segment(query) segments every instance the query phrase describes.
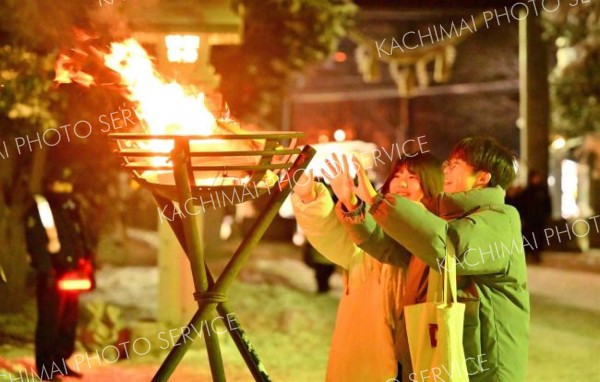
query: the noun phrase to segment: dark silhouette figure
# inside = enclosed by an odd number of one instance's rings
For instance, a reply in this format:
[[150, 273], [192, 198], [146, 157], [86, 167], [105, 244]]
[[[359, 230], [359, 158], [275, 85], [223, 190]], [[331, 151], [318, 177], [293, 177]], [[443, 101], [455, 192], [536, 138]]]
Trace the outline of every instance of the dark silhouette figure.
[[77, 204], [71, 193], [72, 184], [62, 181], [55, 181], [49, 184], [45, 196], [35, 195], [26, 217], [26, 242], [32, 265], [37, 271], [37, 304], [38, 318], [36, 327], [35, 344], [36, 367], [41, 380], [57, 381], [61, 375], [80, 378], [82, 375], [66, 367], [66, 360], [73, 354], [74, 350], [78, 312], [79, 291], [77, 286], [66, 286], [65, 279], [77, 275], [79, 279], [93, 280], [92, 271], [91, 251], [85, 238]]
[[317, 293], [327, 293], [330, 289], [329, 280], [331, 276], [335, 271], [336, 265], [330, 261], [313, 247], [307, 240], [304, 244], [304, 251], [303, 255], [305, 263], [315, 271], [315, 277], [317, 284]]
[[[324, 256], [318, 251], [306, 240], [304, 244], [303, 252], [304, 262], [315, 271], [315, 277], [317, 284], [317, 293], [320, 294], [329, 292], [330, 290], [329, 280], [335, 271], [336, 265]], [[325, 185], [331, 195], [333, 202], [336, 203], [337, 199], [336, 195], [332, 192], [330, 185], [326, 183], [324, 179], [318, 176], [315, 180]]]
[[[543, 234], [543, 230], [550, 220], [551, 214], [551, 200], [547, 185], [540, 173], [532, 169], [528, 175], [528, 185], [519, 196], [517, 205], [520, 211], [523, 222], [523, 234], [527, 237], [534, 235], [538, 238]], [[526, 247], [532, 263], [541, 263], [541, 250], [538, 246]]]

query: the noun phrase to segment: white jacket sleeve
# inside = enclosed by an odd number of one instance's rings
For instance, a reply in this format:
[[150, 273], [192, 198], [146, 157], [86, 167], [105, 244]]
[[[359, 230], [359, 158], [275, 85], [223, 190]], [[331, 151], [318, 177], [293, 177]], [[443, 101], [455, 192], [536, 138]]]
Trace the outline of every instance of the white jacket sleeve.
[[308, 240], [314, 248], [331, 261], [339, 265], [345, 269], [349, 269], [357, 258], [361, 258], [362, 250], [356, 246], [342, 224], [338, 219], [334, 208], [334, 204], [328, 191], [324, 185], [320, 183], [316, 183], [317, 196], [315, 200], [309, 203], [304, 204], [296, 194], [292, 195], [292, 203], [297, 221], [304, 232]]

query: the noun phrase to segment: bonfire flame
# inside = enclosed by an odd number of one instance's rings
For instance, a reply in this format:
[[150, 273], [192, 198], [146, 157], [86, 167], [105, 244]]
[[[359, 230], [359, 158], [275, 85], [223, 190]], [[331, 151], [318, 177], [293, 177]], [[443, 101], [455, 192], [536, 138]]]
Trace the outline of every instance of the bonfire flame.
[[227, 103], [225, 103], [225, 107], [223, 112], [222, 113], [221, 119], [225, 121], [227, 121], [231, 120], [230, 115], [230, 110]]
[[216, 131], [216, 122], [215, 118], [206, 107], [204, 101], [204, 93], [200, 92], [187, 91], [178, 83], [165, 81], [159, 73], [155, 70], [154, 65], [144, 49], [133, 39], [128, 39], [121, 43], [111, 43], [111, 53], [104, 57], [105, 65], [119, 74], [127, 90], [126, 97], [136, 105], [138, 116], [146, 122], [150, 134], [158, 134], [209, 135]]
[[[112, 83], [99, 84], [95, 79], [101, 76], [115, 77], [123, 96], [134, 104], [138, 118], [145, 123], [143, 127], [149, 134], [208, 135], [218, 133], [239, 133], [240, 131], [234, 131], [237, 124], [230, 118], [228, 108], [223, 123], [219, 123], [205, 105], [205, 94], [191, 86], [185, 87], [175, 82], [169, 82], [158, 73], [152, 60], [142, 46], [135, 39], [131, 38], [121, 42], [111, 43], [109, 53], [102, 52], [88, 44], [84, 50], [74, 49], [59, 55], [55, 65], [55, 82], [60, 83], [76, 83], [86, 87], [94, 85], [116, 85]], [[107, 68], [114, 72], [112, 76], [102, 72], [97, 66]], [[84, 72], [82, 68], [88, 68], [88, 72]]]
[[78, 83], [86, 87], [92, 86], [95, 82], [93, 76], [82, 71], [79, 67], [77, 60], [66, 54], [60, 53], [55, 64], [55, 81], [59, 83]]
[[[217, 120], [205, 105], [205, 95], [193, 87], [185, 87], [178, 83], [165, 80], [157, 71], [152, 60], [142, 46], [133, 38], [117, 43], [111, 43], [109, 53], [105, 53], [91, 46], [91, 37], [80, 41], [88, 46], [83, 50], [72, 50], [67, 54], [60, 54], [55, 65], [56, 73], [55, 81], [59, 83], [77, 83], [86, 87], [99, 84], [97, 79], [106, 75], [106, 67], [113, 72], [106, 77], [119, 83], [117, 88], [121, 91], [123, 96], [133, 103], [138, 117], [146, 133], [154, 135], [192, 135], [235, 134], [246, 133], [234, 119], [230, 118], [229, 107], [225, 110], [221, 119]], [[189, 141], [192, 151], [210, 151], [253, 150], [262, 149], [264, 142], [252, 140], [221, 140], [212, 139]], [[173, 148], [173, 140], [149, 140], [144, 142], [138, 142], [140, 148], [157, 152], [170, 152]], [[256, 163], [258, 159], [251, 157], [221, 157], [220, 159], [194, 158], [193, 163], [201, 162], [207, 165], [216, 160], [221, 165], [225, 162], [242, 164], [247, 162]], [[167, 164], [168, 158], [160, 157], [145, 158], [153, 165], [158, 166]], [[84, 72], [82, 68], [90, 68], [94, 75]], [[115, 86], [115, 83], [103, 83], [99, 85]]]

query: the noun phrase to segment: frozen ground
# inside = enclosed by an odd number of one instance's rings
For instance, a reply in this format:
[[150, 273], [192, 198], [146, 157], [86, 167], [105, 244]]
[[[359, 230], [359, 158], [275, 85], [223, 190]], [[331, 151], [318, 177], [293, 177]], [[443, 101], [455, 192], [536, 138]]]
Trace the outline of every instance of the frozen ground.
[[[230, 304], [274, 381], [293, 382], [314, 382], [323, 381], [336, 308], [341, 290], [341, 278], [337, 273], [333, 279], [334, 290], [330, 294], [318, 296], [312, 293], [314, 286], [311, 271], [301, 262], [299, 251], [291, 245], [262, 242], [230, 291]], [[531, 341], [527, 382], [591, 381], [600, 380], [600, 274], [536, 266], [531, 266], [529, 272], [532, 303]], [[124, 317], [130, 321], [152, 317], [156, 312], [157, 272], [155, 267], [113, 267], [102, 269], [98, 275], [98, 289], [85, 299], [101, 298], [121, 307]], [[1, 317], [0, 374], [13, 370], [13, 381], [19, 380], [19, 370], [30, 369], [33, 365], [32, 329], [35, 318], [34, 304], [29, 300], [21, 314]], [[89, 365], [84, 361], [80, 367], [85, 376], [84, 381], [150, 381], [166, 353], [162, 351], [152, 351], [147, 355], [134, 357], [111, 364], [91, 359]], [[172, 381], [211, 381], [209, 368], [202, 341], [197, 339], [173, 376]], [[252, 381], [251, 377], [232, 342], [225, 334], [220, 339], [228, 380], [235, 382]], [[212, 260], [215, 269], [222, 267], [224, 259]], [[29, 381], [38, 380], [30, 376]], [[0, 381], [11, 381], [7, 377]]]
[[[274, 381], [320, 381], [324, 379], [329, 343], [342, 282], [339, 273], [333, 276], [331, 282], [334, 289], [329, 295], [317, 295], [312, 292], [315, 288], [311, 270], [301, 262], [299, 250], [291, 245], [271, 243], [259, 247], [230, 290], [230, 305]], [[97, 271], [97, 288], [94, 292], [83, 296], [82, 302], [100, 299], [120, 307], [125, 321], [145, 320], [155, 315], [158, 275], [156, 267], [119, 267], [109, 266]], [[35, 319], [35, 304], [29, 300], [27, 314], [8, 315], [1, 317], [2, 329], [8, 329], [12, 341], [0, 346], [0, 381], [11, 381], [10, 377], [1, 378], [2, 373], [13, 372], [12, 381], [19, 380], [19, 370], [24, 381], [38, 379], [30, 373], [33, 364], [33, 330]], [[136, 356], [110, 364], [102, 359], [93, 359], [93, 353], [89, 355], [90, 361], [84, 358], [79, 367], [86, 377], [82, 381], [150, 381], [167, 351], [155, 351], [159, 347], [154, 344], [153, 352], [143, 356]], [[172, 381], [211, 381], [208, 363], [202, 339], [197, 339], [173, 376]], [[251, 381], [251, 377], [233, 342], [225, 334], [219, 336], [227, 374], [230, 381]], [[223, 268], [226, 259], [213, 259], [211, 269]], [[73, 356], [69, 362], [74, 369], [75, 362]], [[80, 349], [80, 354], [85, 355], [84, 349]], [[114, 359], [107, 356], [108, 362]]]

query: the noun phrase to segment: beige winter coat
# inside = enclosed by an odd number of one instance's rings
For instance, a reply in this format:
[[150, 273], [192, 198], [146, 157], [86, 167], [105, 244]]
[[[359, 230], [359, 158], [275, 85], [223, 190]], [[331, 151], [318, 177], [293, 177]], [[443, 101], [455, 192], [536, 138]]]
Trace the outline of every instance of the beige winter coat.
[[327, 189], [321, 184], [317, 182], [317, 197], [315, 201], [305, 204], [294, 194], [291, 198], [298, 224], [302, 227], [309, 242], [323, 255], [343, 268], [344, 282], [344, 292], [340, 301], [331, 345], [326, 378], [326, 382], [393, 382], [397, 374], [397, 351], [394, 347], [394, 340], [397, 318], [402, 310], [402, 297], [403, 293], [402, 270], [397, 267], [381, 263], [356, 246], [336, 216], [335, 207]]

